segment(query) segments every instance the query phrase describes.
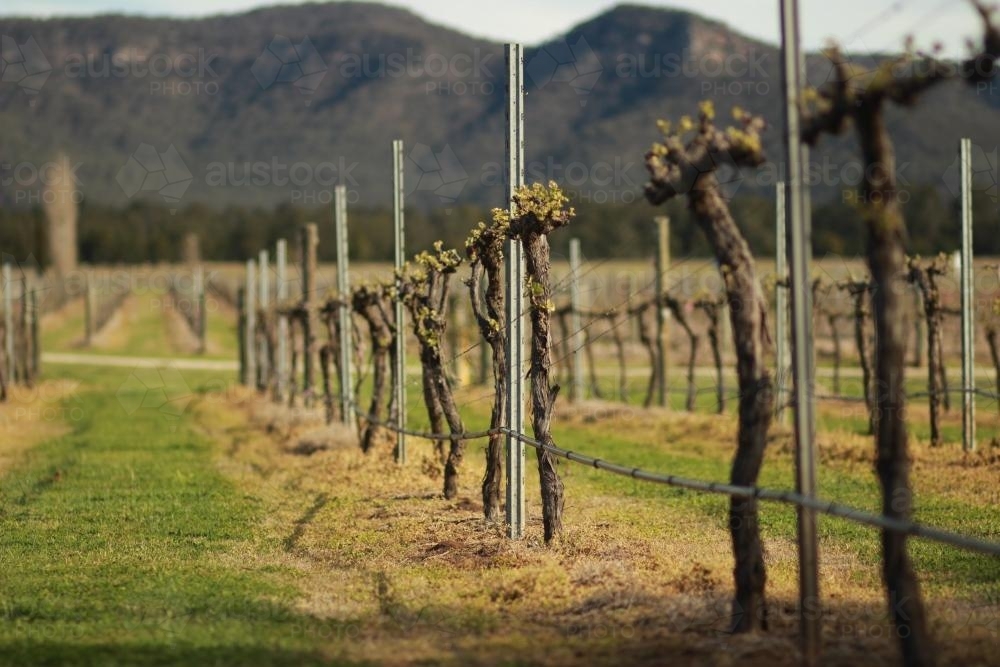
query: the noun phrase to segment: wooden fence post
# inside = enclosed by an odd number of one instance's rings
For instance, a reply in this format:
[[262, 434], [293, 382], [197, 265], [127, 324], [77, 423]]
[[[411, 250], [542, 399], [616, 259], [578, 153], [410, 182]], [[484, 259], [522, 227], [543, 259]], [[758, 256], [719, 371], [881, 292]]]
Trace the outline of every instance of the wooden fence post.
[[13, 286], [11, 262], [8, 260], [3, 262], [2, 271], [2, 280], [4, 323], [4, 346], [7, 382], [13, 383], [15, 370], [14, 357], [14, 333], [13, 310]]
[[304, 373], [303, 386], [304, 402], [307, 407], [312, 406], [314, 402], [316, 341], [318, 330], [316, 288], [316, 278], [318, 235], [318, 229], [316, 223], [307, 223], [300, 228], [300, 256], [302, 279], [302, 303], [305, 313], [303, 320], [303, 365]]
[[237, 336], [238, 344], [239, 366], [239, 381], [246, 386], [249, 375], [247, 366], [246, 329], [247, 322], [246, 313], [245, 290], [245, 286], [238, 286], [236, 293], [236, 305], [238, 317]]
[[255, 261], [251, 259], [246, 261], [246, 270], [244, 294], [245, 336], [244, 344], [246, 364], [245, 369], [244, 383], [249, 387], [255, 386], [256, 380], [256, 357], [255, 353], [256, 329], [256, 268]]
[[669, 216], [657, 216], [655, 220], [657, 228], [656, 282], [656, 292], [654, 301], [656, 310], [656, 323], [657, 327], [656, 342], [658, 360], [658, 366], [656, 372], [658, 383], [658, 406], [667, 407], [669, 403], [668, 386], [670, 343], [669, 320], [669, 311], [664, 302], [664, 295], [668, 289], [667, 278], [670, 262], [670, 254], [669, 243], [670, 233]]
[[[276, 374], [277, 372], [276, 393], [275, 398], [279, 403], [285, 399], [288, 383], [288, 347], [289, 325], [288, 316], [283, 312], [279, 312], [277, 326]], [[287, 245], [285, 239], [278, 239], [276, 246], [276, 299], [279, 310], [284, 310], [288, 296], [288, 291], [286, 271], [287, 259]]]
[[31, 320], [29, 329], [31, 340], [31, 376], [34, 380], [39, 377], [41, 368], [40, 361], [41, 354], [40, 341], [40, 314], [37, 296], [37, 292], [33, 289], [29, 291], [29, 300], [31, 316]]
[[269, 348], [268, 321], [269, 294], [270, 290], [269, 281], [269, 257], [267, 249], [259, 251], [258, 260], [258, 286], [259, 290], [258, 305], [261, 312], [261, 325], [262, 334], [259, 338], [258, 353], [258, 364], [259, 372], [258, 389], [265, 393], [270, 383], [270, 377], [271, 371], [269, 361], [270, 352]]
[[337, 261], [337, 288], [340, 300], [339, 316], [340, 352], [341, 362], [340, 366], [341, 416], [344, 424], [350, 425], [353, 421], [353, 383], [352, 370], [353, 330], [351, 318], [351, 293], [349, 281], [349, 245], [346, 207], [347, 203], [346, 187], [338, 184], [334, 189], [335, 207]]
[[203, 266], [199, 264], [195, 270], [194, 279], [195, 283], [194, 288], [194, 296], [196, 300], [197, 317], [196, 322], [197, 326], [198, 348], [198, 354], [204, 354], [206, 350], [207, 325], [206, 294]]
[[85, 318], [85, 345], [89, 347], [92, 343], [92, 340], [95, 333], [95, 326], [96, 312], [95, 295], [92, 282], [92, 275], [87, 272], [85, 280], [84, 302]]
[[569, 246], [569, 275], [570, 297], [570, 332], [565, 332], [570, 341], [571, 348], [570, 353], [571, 357], [570, 364], [571, 369], [570, 402], [578, 402], [584, 399], [583, 359], [584, 333], [582, 326], [579, 279], [580, 267], [580, 242], [578, 238], [571, 238]]

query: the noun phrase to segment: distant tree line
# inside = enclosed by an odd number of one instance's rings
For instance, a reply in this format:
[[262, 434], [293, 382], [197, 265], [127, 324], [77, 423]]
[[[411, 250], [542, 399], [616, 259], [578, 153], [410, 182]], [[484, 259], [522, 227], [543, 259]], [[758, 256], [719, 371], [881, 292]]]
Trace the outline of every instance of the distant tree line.
[[[141, 200], [121, 209], [84, 201], [79, 210], [79, 260], [85, 263], [100, 264], [180, 261], [185, 233], [194, 231], [200, 236], [202, 257], [209, 261], [240, 261], [281, 238], [288, 238], [304, 222], [319, 223], [321, 239], [333, 239], [332, 207], [302, 208], [286, 204], [273, 209], [233, 207], [218, 209], [197, 202], [171, 213], [167, 205]], [[586, 205], [579, 208], [574, 230], [588, 259], [649, 257], [655, 244], [655, 229], [648, 206], [639, 201], [631, 204]], [[959, 249], [959, 202], [949, 194], [931, 186], [919, 186], [907, 192], [905, 210], [911, 235], [908, 250], [911, 254], [930, 255]], [[863, 253], [862, 219], [852, 191], [833, 201], [814, 203], [813, 238], [816, 255], [856, 256]], [[449, 246], [461, 246], [471, 221], [489, 218], [489, 212], [477, 206], [462, 205], [444, 209], [406, 211], [408, 246], [413, 249], [430, 247], [440, 238]], [[0, 208], [0, 251], [19, 260], [31, 255], [42, 265], [50, 264], [45, 216], [40, 206], [32, 209]], [[352, 256], [358, 260], [392, 260], [391, 210], [354, 208], [349, 211]], [[754, 194], [738, 194], [732, 201], [732, 213], [756, 256], [774, 255], [774, 202]], [[711, 253], [680, 198], [662, 208], [671, 218], [671, 251], [675, 257], [708, 257]], [[974, 196], [975, 253], [1000, 256], [1000, 214], [996, 200], [978, 190]], [[334, 260], [333, 243], [320, 243], [320, 261]]]

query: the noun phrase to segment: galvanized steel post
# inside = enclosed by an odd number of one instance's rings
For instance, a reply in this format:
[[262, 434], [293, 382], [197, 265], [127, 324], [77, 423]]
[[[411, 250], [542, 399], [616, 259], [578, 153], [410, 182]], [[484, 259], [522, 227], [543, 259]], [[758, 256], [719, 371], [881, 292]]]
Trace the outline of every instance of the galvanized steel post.
[[[524, 432], [524, 330], [522, 317], [525, 265], [521, 244], [515, 240], [509, 240], [506, 245], [505, 282], [506, 287], [507, 361], [507, 381], [509, 389], [504, 412], [504, 425], [518, 435]], [[516, 214], [513, 199], [516, 190], [524, 184], [524, 124], [523, 47], [519, 44], [506, 44], [506, 51], [506, 125], [507, 129], [506, 146], [507, 164], [506, 168], [507, 204], [512, 215]], [[506, 518], [509, 538], [521, 538], [524, 528], [524, 443], [508, 433], [506, 437]]]
[[[407, 423], [406, 386], [406, 367], [405, 348], [406, 336], [404, 304], [397, 294], [394, 304], [395, 348], [395, 363], [393, 371], [395, 378], [396, 427], [397, 425], [395, 458], [397, 463], [402, 464], [406, 463], [406, 435], [404, 431]], [[393, 140], [392, 145], [393, 164], [394, 258], [397, 293], [402, 283], [402, 272], [405, 261], [405, 204], [404, 181], [404, 144], [402, 140]]]

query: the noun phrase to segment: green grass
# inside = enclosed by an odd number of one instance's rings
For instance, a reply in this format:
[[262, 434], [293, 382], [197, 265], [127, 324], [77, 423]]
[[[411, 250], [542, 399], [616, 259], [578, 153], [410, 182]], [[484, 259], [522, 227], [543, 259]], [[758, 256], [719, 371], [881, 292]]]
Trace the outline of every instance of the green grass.
[[[139, 391], [129, 387], [129, 369], [52, 366], [46, 374], [82, 381], [82, 390], [65, 400], [73, 409], [72, 432], [32, 448], [22, 464], [0, 480], [0, 664], [181, 664], [284, 665], [319, 664], [360, 619], [323, 620], [295, 611], [299, 578], [290, 567], [254, 557], [262, 537], [260, 525], [270, 510], [261, 497], [238, 489], [215, 469], [212, 458], [228, 443], [209, 442], [187, 408], [176, 417], [151, 405], [128, 411]], [[627, 465], [707, 480], [727, 480], [733, 447], [711, 441], [722, 436], [719, 429], [680, 433], [668, 418], [661, 427], [640, 431], [614, 417], [586, 423], [557, 420], [555, 441], [563, 447]], [[696, 514], [713, 530], [725, 529], [728, 498], [645, 483], [562, 461], [567, 490], [567, 522], [572, 522], [574, 498], [610, 496], [630, 498], [667, 516]], [[1000, 603], [1000, 561], [915, 538], [910, 548], [927, 594]], [[994, 540], [1000, 539], [1000, 515], [980, 505], [926, 492], [917, 497], [916, 518], [929, 524]], [[880, 590], [878, 532], [868, 527], [826, 517], [820, 519], [821, 554], [830, 547], [852, 552], [865, 567], [850, 576], [873, 590]], [[820, 496], [874, 512], [879, 510], [879, 489], [871, 466], [833, 460], [820, 466]], [[122, 344], [102, 353], [157, 357], [174, 356], [161, 312], [148, 296], [140, 298]], [[767, 541], [795, 540], [795, 510], [789, 506], [762, 503], [762, 529]], [[793, 462], [789, 455], [771, 451], [759, 482], [774, 489], [794, 487]], [[858, 406], [837, 416], [822, 412], [819, 427], [826, 437], [865, 431], [864, 411]], [[223, 389], [233, 380], [229, 376], [185, 371], [181, 398]], [[208, 334], [220, 358], [235, 357], [234, 323], [224, 317], [210, 317]], [[66, 349], [83, 323], [68, 317], [61, 328], [46, 332], [46, 350]], [[479, 400], [462, 406], [469, 430], [485, 426], [491, 401]], [[355, 535], [350, 545], [339, 545], [336, 530], [324, 532], [325, 545], [364, 557], [364, 532]], [[409, 391], [410, 426], [423, 429], [427, 421], [416, 385]], [[713, 378], [700, 376], [698, 412], [714, 411]], [[610, 519], [641, 536], [651, 529], [626, 511], [618, 510]], [[471, 444], [463, 476], [477, 477], [482, 465], [481, 445]], [[537, 485], [533, 452], [529, 451], [528, 499], [537, 514]], [[645, 392], [645, 378], [630, 378], [631, 404], [640, 402]], [[923, 371], [912, 371], [908, 390], [923, 391]], [[682, 409], [685, 393], [681, 386], [669, 394], [673, 409]], [[616, 378], [601, 377], [606, 398], [614, 395]], [[917, 438], [926, 437], [927, 426], [917, 421], [910, 426]], [[953, 424], [944, 426], [946, 441], [960, 438]], [[980, 399], [980, 410], [991, 410], [992, 402]], [[727, 412], [733, 414], [737, 401], [730, 399]], [[442, 581], [452, 571], [441, 567]]]
[[127, 306], [127, 321], [122, 325], [125, 331], [110, 331], [111, 342], [107, 344], [82, 347], [84, 332], [83, 311], [77, 304], [71, 304], [57, 325], [42, 327], [42, 349], [48, 352], [75, 352], [102, 355], [116, 355], [159, 358], [184, 357], [231, 360], [236, 358], [236, 323], [234, 313], [226, 307], [217, 303], [213, 300], [208, 303], [209, 312], [206, 327], [206, 341], [208, 352], [202, 355], [180, 347], [171, 337], [166, 324], [165, 309], [169, 307], [162, 294], [146, 292], [130, 296], [131, 302]]
[[44, 326], [40, 327], [41, 348], [46, 351], [70, 351], [78, 349], [77, 346], [83, 341], [85, 329], [83, 308], [78, 304], [72, 304], [66, 308], [65, 313], [58, 326]]
[[209, 350], [203, 357], [207, 358], [233, 360], [237, 358], [237, 328], [236, 315], [221, 304], [212, 307], [213, 301], [208, 301], [208, 317], [206, 323], [206, 344]]
[[[57, 368], [58, 375], [83, 380], [84, 388], [71, 399], [78, 409], [71, 433], [33, 448], [24, 464], [4, 476], [0, 493], [0, 559], [3, 563], [0, 614], [0, 665], [89, 664], [97, 665], [166, 664], [298, 665], [320, 663], [315, 637], [330, 633], [329, 623], [298, 615], [288, 607], [297, 595], [289, 571], [238, 564], [249, 554], [251, 536], [263, 510], [256, 501], [237, 492], [212, 466], [212, 445], [194, 430], [187, 411], [175, 419], [150, 406], [127, 414], [115, 394], [129, 372], [123, 369]], [[185, 373], [185, 380], [198, 390], [214, 379], [205, 374]], [[128, 390], [122, 396], [126, 403], [137, 396]]]
[[[665, 434], [669, 428], [638, 432], [617, 416], [581, 424], [560, 423], [558, 407], [553, 432], [556, 443], [565, 448], [623, 465], [704, 480], [728, 481], [733, 448], [705, 446], [703, 440], [721, 437], [715, 428], [701, 437], [696, 431], [672, 442]], [[992, 603], [1000, 602], [1000, 559], [920, 539], [912, 539], [910, 550], [926, 590], [931, 594], [958, 595]], [[704, 515], [706, 524], [726, 529], [728, 498], [638, 481], [562, 460], [559, 467], [567, 479], [567, 498], [576, 493], [630, 496], [675, 511], [694, 511]], [[915, 519], [926, 524], [993, 541], [1000, 541], [1000, 514], [979, 504], [922, 492], [915, 500]], [[831, 460], [820, 465], [818, 496], [876, 514], [880, 513], [881, 493], [873, 467]], [[853, 553], [872, 567], [859, 575], [875, 586], [880, 585], [878, 565], [880, 549], [879, 532], [871, 527], [828, 516], [819, 517], [820, 546], [833, 545]], [[761, 525], [764, 538], [794, 540], [796, 533], [796, 509], [790, 505], [762, 502]], [[772, 452], [765, 461], [759, 480], [761, 487], [795, 489], [794, 462], [792, 455]], [[824, 419], [821, 428], [829, 439], [837, 431], [864, 432], [866, 420], [859, 408], [854, 415], [841, 419]], [[490, 400], [474, 400], [462, 407], [466, 426], [470, 431], [487, 427]], [[427, 419], [418, 394], [411, 390], [409, 399], [410, 426], [426, 429]], [[714, 410], [714, 393], [699, 393], [698, 412]], [[673, 410], [683, 410], [683, 392], [673, 392], [670, 397]], [[534, 453], [529, 449], [529, 486], [537, 484], [533, 471]], [[960, 434], [945, 426], [944, 436], [960, 443]], [[927, 437], [925, 424], [915, 424], [916, 437]], [[736, 400], [729, 400], [728, 412], [734, 412]], [[914, 380], [910, 391], [919, 391], [919, 382]], [[471, 464], [479, 466], [478, 452]]]

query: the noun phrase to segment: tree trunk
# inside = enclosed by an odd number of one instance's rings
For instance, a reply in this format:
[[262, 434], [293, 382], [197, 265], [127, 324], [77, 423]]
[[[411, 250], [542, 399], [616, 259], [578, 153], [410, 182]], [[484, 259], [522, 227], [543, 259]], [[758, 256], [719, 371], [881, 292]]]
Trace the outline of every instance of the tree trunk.
[[646, 394], [643, 403], [643, 408], [648, 408], [652, 405], [653, 395], [656, 387], [658, 362], [657, 348], [652, 335], [650, 334], [649, 327], [644, 317], [645, 312], [650, 304], [647, 303], [637, 307], [633, 312], [638, 324], [640, 342], [645, 348], [649, 357], [649, 361], [650, 377], [647, 386]]
[[724, 414], [726, 407], [725, 383], [720, 345], [718, 303], [713, 300], [703, 299], [695, 304], [704, 311], [709, 321], [707, 333], [710, 345], [716, 377], [716, 414]]
[[372, 349], [373, 385], [368, 412], [371, 418], [365, 420], [365, 426], [361, 440], [362, 451], [369, 452], [374, 445], [375, 437], [381, 428], [377, 421], [386, 421], [388, 402], [387, 397], [390, 351], [394, 348], [395, 336], [383, 294], [378, 287], [361, 287], [352, 294], [352, 308], [367, 324], [370, 336]]
[[[994, 326], [987, 329], [986, 336], [995, 373], [996, 394], [1000, 397], [1000, 349], [998, 351], [997, 330]], [[997, 399], [998, 410], [1000, 410], [1000, 399]]]
[[940, 391], [941, 401], [946, 412], [950, 412], [951, 404], [949, 389], [949, 383], [947, 375], [947, 368], [944, 361], [943, 342], [942, 330], [943, 326], [943, 313], [939, 312], [937, 316], [937, 320], [936, 325], [938, 329], [936, 354], [938, 358], [937, 365], [940, 378], [938, 383]]
[[686, 408], [688, 412], [694, 412], [697, 393], [697, 387], [695, 381], [695, 369], [699, 339], [687, 322], [686, 316], [679, 301], [666, 293], [663, 297], [666, 306], [670, 309], [675, 319], [686, 333], [689, 343], [689, 351], [687, 369], [687, 385]]
[[868, 314], [864, 301], [869, 291], [869, 285], [862, 283], [855, 283], [851, 289], [855, 308], [854, 316], [855, 322], [854, 333], [862, 374], [862, 384], [864, 401], [868, 415], [868, 434], [874, 434], [875, 432], [879, 408], [875, 403], [873, 391], [873, 384], [871, 359], [868, 347], [868, 341], [864, 324]]
[[334, 419], [334, 403], [332, 391], [331, 375], [330, 371], [331, 363], [331, 358], [335, 354], [330, 344], [325, 344], [320, 347], [318, 358], [319, 357], [323, 395], [323, 401], [326, 424], [331, 424]]
[[584, 328], [584, 350], [588, 366], [592, 397], [596, 399], [603, 399], [603, 394], [600, 389], [593, 352], [593, 342], [590, 330], [594, 320], [591, 320]]
[[572, 355], [572, 342], [573, 336], [570, 331], [570, 327], [568, 323], [568, 317], [570, 313], [570, 305], [557, 310], [555, 314], [559, 325], [560, 336], [555, 343], [558, 347], [560, 351], [556, 360], [556, 370], [557, 376], [567, 383], [572, 383], [574, 380], [573, 375], [575, 371]]
[[[531, 382], [532, 420], [534, 439], [545, 445], [554, 445], [550, 430], [553, 406], [559, 391], [559, 385], [550, 385], [551, 352], [550, 306], [552, 293], [550, 281], [550, 250], [547, 235], [538, 229], [525, 229], [521, 233], [527, 272], [531, 285], [530, 291], [531, 305], [530, 313], [532, 328], [530, 374]], [[564, 505], [564, 487], [557, 470], [555, 457], [541, 448], [536, 449], [540, 484], [545, 542], [549, 542], [562, 532], [562, 516]]]
[[[882, 489], [882, 510], [885, 515], [903, 520], [911, 518], [912, 494], [909, 481], [908, 438], [905, 419], [906, 399], [904, 377], [906, 334], [904, 329], [905, 311], [901, 298], [905, 291], [904, 277], [905, 261], [905, 225], [897, 197], [895, 156], [884, 122], [880, 98], [856, 110], [855, 116], [866, 167], [862, 194], [870, 204], [868, 213], [868, 262], [875, 289], [873, 303], [876, 337], [876, 401], [880, 414], [876, 424], [877, 469]], [[934, 652], [927, 626], [920, 590], [906, 547], [907, 535], [889, 530], [882, 530], [883, 570], [890, 610], [901, 645], [904, 662], [908, 665], [929, 665], [934, 663]]]
[[[5, 345], [0, 344], [0, 402], [5, 402], [8, 397], [7, 361]], [[0, 324], [0, 341], [4, 340], [5, 332], [5, 327]]]
[[[506, 354], [507, 334], [503, 323], [505, 304], [503, 266], [499, 248], [480, 248], [472, 267], [472, 275], [468, 282], [474, 315], [484, 341], [490, 347], [494, 388], [494, 399], [490, 417], [490, 429], [495, 431], [503, 426], [505, 405], [507, 400]], [[504, 438], [500, 432], [494, 432], [488, 439], [484, 477], [482, 483], [482, 495], [484, 516], [487, 521], [494, 522], [499, 521], [501, 506], [501, 490], [503, 479]], [[483, 274], [487, 277], [485, 298], [480, 294]]]
[[829, 314], [827, 319], [831, 334], [833, 345], [833, 392], [835, 396], [840, 396], [841, 390], [841, 385], [840, 380], [842, 357], [840, 335], [837, 323], [838, 316], [835, 314]]
[[435, 381], [437, 385], [440, 403], [452, 437], [445, 462], [444, 479], [444, 494], [447, 499], [455, 498], [458, 493], [458, 484], [459, 472], [464, 456], [464, 441], [460, 439], [465, 430], [463, 423], [448, 380], [442, 364], [439, 371], [435, 372]]
[[[690, 195], [691, 209], [714, 251], [725, 283], [736, 355], [739, 390], [739, 428], [736, 453], [729, 478], [734, 485], [754, 486], [758, 479], [773, 411], [773, 385], [765, 362], [766, 306], [757, 282], [753, 260], [748, 246], [719, 191], [719, 184], [713, 171], [697, 177]], [[734, 570], [736, 594], [732, 610], [732, 630], [737, 633], [767, 628], [765, 597], [766, 570], [759, 528], [757, 500], [733, 497], [730, 502], [730, 529], [736, 563]]]
[[[465, 430], [446, 375], [439, 347], [422, 343], [420, 356], [422, 365], [425, 370], [425, 402], [429, 391], [434, 405], [431, 420], [434, 432], [441, 432], [441, 420], [446, 421], [452, 436], [447, 453], [442, 447], [439, 453], [443, 457], [444, 469], [444, 495], [448, 500], [458, 495], [458, 475], [464, 452], [464, 444], [460, 437]], [[428, 404], [429, 415], [433, 407]], [[433, 426], [436, 420], [439, 425]]]
[[238, 357], [240, 363], [239, 374], [239, 382], [249, 384], [247, 376], [248, 351], [246, 348], [246, 333], [247, 321], [245, 301], [245, 291], [243, 287], [237, 289], [236, 306], [238, 317], [237, 327]]
[[289, 343], [290, 357], [288, 387], [288, 406], [294, 408], [299, 387], [298, 378], [299, 348], [297, 344], [298, 339], [296, 333], [296, 323], [300, 318], [295, 314], [289, 315]]
[[[437, 392], [437, 387], [430, 369], [425, 365], [423, 353], [421, 350], [422, 384], [423, 398], [428, 414], [431, 433], [444, 433], [444, 415]], [[435, 440], [433, 444], [439, 461], [443, 466], [447, 460], [443, 441]]]
[[626, 354], [623, 336], [619, 327], [628, 321], [628, 316], [626, 313], [624, 322], [620, 320], [620, 315], [616, 313], [609, 316], [609, 324], [613, 337], [619, 369], [618, 393], [620, 401], [627, 404], [629, 399], [627, 370], [626, 361]]
[[425, 403], [434, 433], [442, 433], [441, 420], [447, 421], [450, 435], [448, 452], [440, 445], [438, 451], [444, 462], [444, 494], [449, 500], [457, 495], [459, 468], [464, 456], [464, 428], [444, 366], [441, 345], [447, 332], [449, 280], [461, 260], [454, 250], [442, 250], [442, 244], [437, 242], [434, 253], [423, 253], [417, 258], [422, 270], [409, 275], [401, 296], [410, 313], [414, 332], [419, 343]]
[[940, 349], [940, 332], [934, 317], [929, 317], [927, 322], [929, 358], [928, 369], [928, 394], [930, 417], [931, 446], [935, 447], [941, 445], [940, 424], [941, 400], [943, 389], [941, 383], [941, 358], [939, 353]]
[[927, 388], [930, 425], [930, 444], [934, 447], [941, 445], [940, 423], [941, 404], [945, 389], [942, 383], [941, 332], [940, 296], [937, 288], [935, 276], [937, 269], [934, 262], [923, 266], [915, 259], [910, 259], [908, 279], [915, 284], [921, 293], [924, 307], [924, 316], [927, 334], [928, 380]]

